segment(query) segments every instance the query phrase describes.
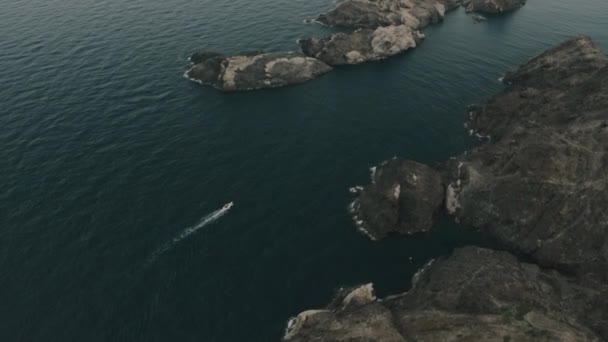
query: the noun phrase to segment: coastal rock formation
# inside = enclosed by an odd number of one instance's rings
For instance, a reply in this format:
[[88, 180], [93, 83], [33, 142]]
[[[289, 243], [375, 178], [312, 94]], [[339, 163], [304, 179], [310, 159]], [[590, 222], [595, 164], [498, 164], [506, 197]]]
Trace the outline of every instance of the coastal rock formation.
[[[580, 37], [566, 42], [532, 59], [517, 70], [506, 74], [504, 78], [507, 88], [484, 105], [470, 107], [469, 131], [490, 141], [446, 163], [446, 176], [445, 207], [463, 226], [481, 230], [508, 248], [531, 257], [541, 265], [580, 275], [591, 274], [608, 281], [608, 213], [605, 209], [608, 198], [608, 58], [586, 37]], [[402, 207], [397, 213], [394, 202], [387, 201], [390, 185], [381, 184], [379, 195], [372, 196], [364, 192], [355, 206], [359, 228], [366, 229], [375, 239], [387, 235], [372, 233], [391, 231], [386, 227], [396, 227], [397, 217], [421, 217], [426, 214], [428, 222], [432, 222], [432, 210], [421, 211], [416, 207]], [[412, 203], [426, 201], [417, 190], [401, 186], [400, 196], [411, 198]], [[441, 180], [431, 178], [436, 183], [427, 187], [441, 190]], [[372, 184], [369, 188], [374, 190], [380, 186]]]
[[542, 265], [581, 275], [592, 273], [608, 282], [608, 212], [605, 208], [608, 201], [608, 57], [586, 37], [570, 40], [532, 59], [515, 71], [506, 74], [504, 80], [508, 88], [484, 105], [471, 107], [469, 127], [472, 133], [490, 137], [491, 141], [449, 162], [450, 177], [446, 202], [448, 209], [464, 226], [477, 228], [487, 233], [506, 246], [531, 257]]
[[413, 29], [419, 29], [442, 20], [446, 11], [455, 8], [459, 6], [460, 0], [342, 0], [337, 4], [336, 8], [324, 14], [321, 14], [316, 20], [324, 25], [353, 28], [376, 28], [381, 26], [404, 25], [408, 26]]
[[195, 54], [190, 58], [194, 65], [186, 74], [189, 79], [202, 84], [209, 85], [224, 91], [233, 91], [280, 87], [288, 85], [306, 82], [332, 70], [330, 66], [316, 59], [301, 54], [283, 53], [268, 53], [258, 51], [239, 55], [229, 56], [212, 52], [200, 52]]
[[[290, 321], [285, 341], [342, 341], [346, 340], [427, 341], [608, 341], [608, 213], [605, 209], [608, 202], [608, 59], [588, 37], [579, 37], [568, 41], [537, 56], [504, 77], [507, 88], [484, 105], [470, 107], [468, 125], [471, 134], [485, 137], [488, 142], [446, 163], [442, 174], [413, 162], [395, 159], [384, 163], [372, 177], [372, 184], [358, 189], [360, 196], [353, 206], [358, 226], [369, 231], [372, 238], [383, 237], [388, 227], [398, 227], [402, 216], [414, 217], [416, 222], [429, 222], [441, 201], [429, 200], [424, 195], [445, 193], [445, 208], [465, 226], [483, 231], [507, 248], [541, 266], [522, 262], [509, 253], [471, 247], [456, 250], [452, 256], [432, 263], [414, 276], [412, 289], [405, 293], [379, 300], [369, 293], [370, 285], [355, 291], [351, 297], [362, 300], [344, 302], [349, 295], [342, 293], [325, 309], [298, 316]], [[424, 188], [405, 184], [415, 170], [415, 175], [426, 174]], [[410, 205], [401, 207], [403, 197]]]
[[465, 7], [467, 12], [494, 13], [501, 13], [514, 10], [520, 8], [525, 4], [526, 0], [463, 0], [462, 3]]
[[360, 193], [351, 206], [353, 217], [359, 229], [366, 233], [374, 240], [381, 239], [393, 232], [404, 234], [411, 234], [428, 231], [433, 227], [435, 213], [438, 212], [443, 202], [444, 192], [441, 175], [436, 171], [425, 165], [411, 161], [398, 159], [392, 159], [375, 168], [372, 174], [372, 183], [361, 189]]
[[318, 59], [330, 65], [357, 64], [364, 62], [380, 60], [398, 54], [415, 47], [424, 38], [423, 34], [405, 25], [381, 27], [374, 29], [359, 29], [351, 33], [337, 33], [323, 39], [318, 39], [312, 38], [298, 41], [304, 54]]
[[554, 271], [544, 270], [533, 264], [522, 263], [508, 253], [472, 247], [455, 250], [451, 257], [432, 262], [415, 275], [411, 291], [379, 300], [371, 293], [372, 285], [368, 284], [348, 292], [343, 290], [326, 309], [305, 311], [289, 321], [284, 340], [292, 342], [301, 341], [442, 341], [600, 341], [608, 336], [608, 316], [605, 309], [608, 304], [608, 287], [592, 283], [580, 284]]

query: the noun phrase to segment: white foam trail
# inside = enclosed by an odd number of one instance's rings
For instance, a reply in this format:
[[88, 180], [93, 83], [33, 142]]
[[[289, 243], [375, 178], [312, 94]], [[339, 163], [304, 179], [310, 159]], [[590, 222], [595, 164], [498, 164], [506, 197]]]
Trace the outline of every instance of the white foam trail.
[[208, 225], [213, 223], [217, 220], [223, 216], [229, 211], [231, 207], [224, 207], [215, 211], [202, 217], [196, 225], [184, 229], [181, 233], [152, 253], [148, 259], [147, 264], [154, 262], [158, 257], [171, 249], [178, 243], [182, 240], [197, 232], [199, 230]]
[[315, 19], [306, 19], [302, 21], [304, 22], [302, 23], [307, 24], [317, 24], [326, 27], [328, 27], [329, 26]]

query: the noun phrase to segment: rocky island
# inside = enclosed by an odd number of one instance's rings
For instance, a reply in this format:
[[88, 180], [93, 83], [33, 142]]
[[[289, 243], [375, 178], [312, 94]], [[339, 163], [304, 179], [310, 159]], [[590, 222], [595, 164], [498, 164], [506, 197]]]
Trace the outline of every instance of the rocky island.
[[361, 189], [357, 199], [350, 206], [353, 217], [359, 229], [364, 232], [373, 240], [385, 238], [388, 234], [393, 233], [411, 234], [428, 231], [432, 228], [435, 216], [444, 200], [444, 188], [441, 174], [428, 166], [411, 161], [394, 158], [373, 169], [372, 176], [372, 184]]
[[312, 38], [300, 40], [300, 45], [304, 54], [317, 58], [331, 65], [358, 64], [370, 61], [376, 61], [390, 57], [416, 47], [423, 40], [424, 36], [419, 30], [429, 25], [442, 21], [446, 12], [459, 6], [460, 1], [453, 0], [343, 0], [338, 3], [336, 8], [324, 14], [319, 15], [316, 21], [325, 25], [352, 28], [357, 30], [348, 33], [340, 32], [321, 39]]
[[380, 341], [455, 341], [464, 340], [487, 341], [608, 341], [608, 213], [605, 209], [608, 197], [608, 58], [588, 37], [579, 37], [568, 41], [535, 57], [503, 78], [506, 89], [483, 105], [472, 106], [468, 113], [470, 133], [488, 137], [489, 142], [448, 161], [436, 169], [407, 160], [393, 159], [377, 167], [371, 184], [358, 189], [359, 196], [352, 207], [356, 224], [375, 239], [385, 237], [388, 232], [411, 233], [430, 229], [433, 217], [438, 210], [445, 210], [465, 227], [478, 230], [489, 236], [510, 252], [469, 247], [455, 251], [452, 256], [430, 263], [414, 277], [412, 290], [382, 299], [375, 298], [372, 284], [340, 292], [326, 309], [303, 312], [288, 323], [285, 341], [334, 341], [357, 340]]
[[405, 25], [413, 29], [420, 29], [443, 20], [446, 11], [457, 8], [460, 4], [461, 0], [341, 0], [334, 9], [326, 13], [319, 15], [315, 20], [325, 25], [349, 28], [375, 28], [384, 26]]
[[239, 55], [229, 56], [213, 52], [203, 52], [195, 53], [191, 58], [193, 66], [186, 74], [187, 78], [199, 83], [212, 86], [220, 90], [227, 91], [249, 90], [265, 88], [271, 88], [306, 82], [332, 70], [330, 66], [319, 60], [301, 54], [289, 53], [268, 53], [258, 51]]
[[334, 9], [317, 17], [314, 21], [330, 26], [336, 26], [354, 29], [354, 31], [336, 33], [322, 39], [312, 38], [298, 40], [302, 53], [274, 53], [258, 51], [235, 55], [225, 55], [221, 53], [202, 51], [191, 56], [192, 68], [184, 74], [189, 80], [224, 91], [237, 91], [279, 87], [306, 82], [332, 70], [331, 66], [354, 64], [381, 60], [417, 47], [425, 37], [419, 30], [431, 24], [441, 22], [447, 12], [463, 5], [470, 11], [493, 13], [505, 12], [522, 6], [526, 0], [341, 0]]

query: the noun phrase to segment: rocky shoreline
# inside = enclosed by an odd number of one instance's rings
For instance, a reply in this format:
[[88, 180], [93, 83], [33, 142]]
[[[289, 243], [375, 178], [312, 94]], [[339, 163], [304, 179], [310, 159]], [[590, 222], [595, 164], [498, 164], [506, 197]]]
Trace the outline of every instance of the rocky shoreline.
[[544, 270], [535, 265], [521, 262], [508, 253], [473, 247], [466, 247], [455, 251], [451, 257], [430, 262], [415, 276], [413, 288], [405, 293], [380, 299], [375, 297], [372, 284], [366, 284], [356, 288], [340, 291], [329, 306], [323, 309], [304, 311], [289, 321], [284, 340], [292, 342], [367, 341], [384, 341], [395, 342], [418, 341], [603, 341], [606, 336], [606, 311], [608, 288], [605, 284], [583, 283], [550, 270]]
[[528, 260], [523, 262], [507, 252], [468, 247], [455, 251], [452, 256], [438, 260], [422, 270], [415, 276], [413, 289], [405, 293], [382, 299], [375, 298], [372, 284], [339, 293], [331, 305], [322, 310], [306, 311], [289, 322], [285, 341], [336, 341], [355, 340], [378, 341], [450, 341], [463, 340], [496, 341], [608, 341], [608, 212], [604, 209], [608, 199], [608, 58], [588, 37], [579, 37], [568, 41], [535, 57], [503, 78], [507, 88], [483, 105], [473, 106], [469, 109], [467, 125], [471, 133], [491, 137], [488, 142], [446, 162], [438, 170], [415, 162], [395, 158], [376, 167], [370, 185], [355, 188], [358, 197], [351, 207], [356, 225], [374, 239], [381, 239], [392, 233], [410, 234], [431, 230], [436, 212], [446, 211], [466, 228], [478, 230], [493, 238], [506, 249]]
[[355, 30], [333, 34], [321, 39], [309, 38], [300, 40], [299, 44], [303, 54], [254, 52], [230, 56], [215, 52], [198, 52], [191, 57], [192, 67], [185, 75], [188, 79], [201, 84], [211, 86], [222, 91], [238, 91], [281, 87], [305, 82], [316, 78], [332, 70], [329, 65], [333, 66], [378, 61], [404, 52], [417, 47], [425, 37], [419, 30], [429, 25], [441, 22], [448, 11], [455, 9], [462, 5], [469, 11], [491, 13], [500, 13], [521, 7], [526, 2], [523, 0], [341, 0], [334, 9], [317, 17], [314, 21], [330, 26], [338, 26]]
[[186, 77], [196, 82], [224, 91], [251, 90], [265, 88], [273, 88], [306, 82], [332, 70], [330, 66], [316, 59], [300, 54], [289, 53], [285, 54], [275, 53], [267, 53], [259, 51], [238, 55], [228, 56], [214, 52], [200, 52], [193, 55], [190, 59], [195, 65], [186, 73]]
[[321, 39], [312, 38], [300, 40], [299, 44], [304, 54], [322, 61], [332, 66], [349, 64], [351, 65], [365, 62], [381, 60], [398, 54], [414, 48], [425, 38], [424, 34], [405, 25], [381, 27], [374, 29], [359, 29], [351, 33], [337, 33], [325, 38]]

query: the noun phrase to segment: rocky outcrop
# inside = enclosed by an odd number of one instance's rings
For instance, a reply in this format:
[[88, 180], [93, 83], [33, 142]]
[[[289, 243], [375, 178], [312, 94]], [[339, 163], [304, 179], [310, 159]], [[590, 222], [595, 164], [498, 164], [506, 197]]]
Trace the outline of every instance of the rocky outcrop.
[[[415, 275], [411, 291], [379, 300], [371, 293], [370, 286], [340, 293], [328, 307], [319, 311], [310, 311], [291, 320], [285, 337], [286, 341], [334, 341], [357, 340], [384, 341], [608, 341], [608, 213], [605, 209], [608, 197], [608, 58], [586, 36], [568, 41], [532, 59], [504, 77], [507, 88], [484, 105], [470, 107], [468, 127], [471, 133], [485, 138], [486, 143], [446, 163], [441, 173], [417, 163], [396, 159], [385, 162], [373, 173], [371, 185], [355, 188], [359, 195], [352, 207], [358, 225], [376, 239], [392, 231], [409, 231], [408, 226], [429, 229], [436, 210], [443, 203], [435, 197], [445, 193], [445, 209], [465, 226], [479, 229], [535, 265], [520, 261], [510, 253], [472, 247], [456, 250], [452, 256], [432, 263]], [[403, 217], [414, 218], [403, 224]], [[410, 181], [422, 179], [422, 184]]]
[[394, 158], [373, 169], [372, 176], [372, 183], [356, 192], [360, 192], [357, 198], [351, 205], [352, 214], [358, 228], [373, 240], [381, 239], [392, 233], [411, 234], [429, 231], [433, 225], [435, 215], [439, 210], [443, 202], [444, 190], [441, 176], [438, 172], [427, 166], [419, 163]]
[[[202, 52], [196, 53], [190, 58], [194, 65], [185, 75], [190, 80], [225, 91], [237, 91], [280, 87], [309, 81], [331, 70], [331, 65], [356, 64], [384, 59], [416, 47], [425, 36], [417, 30], [434, 23], [442, 21], [446, 12], [459, 6], [463, 0], [341, 0], [335, 9], [319, 16], [316, 21], [326, 25], [359, 29], [350, 33], [338, 33], [322, 39], [313, 38], [301, 40], [299, 44], [305, 54], [283, 53], [267, 53], [260, 51], [230, 56], [214, 52]], [[483, 12], [505, 11], [523, 0], [466, 0], [467, 9]]]
[[490, 137], [492, 141], [449, 162], [450, 176], [447, 197], [448, 208], [464, 226], [477, 228], [489, 234], [508, 247], [530, 256], [543, 265], [578, 274], [592, 273], [608, 281], [608, 213], [605, 209], [608, 197], [608, 58], [586, 36], [568, 41], [540, 55], [504, 77], [507, 89], [484, 105], [471, 107], [469, 127], [472, 133]]
[[511, 11], [517, 9], [521, 7], [525, 4], [526, 0], [463, 0], [463, 6], [465, 6], [467, 12], [494, 13], [494, 14], [506, 12]]
[[405, 293], [379, 300], [370, 292], [372, 285], [368, 284], [350, 291], [341, 291], [330, 306], [321, 310], [305, 311], [289, 321], [284, 341], [301, 341], [469, 341], [600, 341], [608, 337], [608, 316], [605, 309], [608, 304], [608, 287], [591, 282], [581, 285], [574, 280], [554, 271], [544, 270], [533, 264], [521, 263], [509, 253], [471, 247], [455, 250], [451, 257], [430, 263], [413, 278], [413, 289]]
[[[509, 248], [531, 257], [542, 265], [581, 275], [589, 273], [608, 281], [608, 212], [604, 209], [608, 199], [608, 66], [608, 58], [586, 36], [570, 40], [532, 59], [517, 70], [506, 74], [503, 81], [509, 86], [485, 105], [470, 107], [468, 127], [471, 133], [490, 141], [446, 163], [446, 209], [464, 226], [481, 230]], [[364, 218], [363, 227], [367, 232], [384, 231], [396, 221], [395, 217], [426, 215], [430, 223], [432, 215], [429, 211], [412, 213], [417, 207], [402, 208], [398, 215], [387, 203], [386, 196], [367, 196], [359, 200], [358, 219]], [[400, 196], [408, 196], [413, 203], [427, 204], [427, 199], [418, 195], [417, 191], [402, 186]], [[434, 177], [434, 188], [439, 189], [441, 181]], [[371, 234], [376, 238], [386, 234]], [[378, 186], [372, 184], [370, 190]]]
[[419, 29], [442, 20], [446, 11], [450, 10], [459, 6], [460, 0], [342, 0], [337, 4], [336, 8], [324, 14], [321, 14], [316, 20], [324, 25], [352, 28], [375, 28], [383, 26], [392, 26], [405, 25], [413, 29]]
[[394, 26], [380, 27], [376, 29], [359, 29], [351, 33], [337, 33], [323, 39], [318, 39], [312, 38], [298, 41], [304, 54], [318, 59], [330, 65], [357, 64], [369, 61], [377, 61], [398, 54], [415, 47], [424, 38], [423, 34], [404, 25]]
[[202, 52], [194, 54], [190, 59], [195, 65], [185, 74], [189, 79], [202, 84], [209, 85], [224, 91], [233, 91], [280, 87], [305, 82], [316, 78], [332, 70], [330, 66], [316, 59], [301, 54], [283, 53], [268, 53], [257, 51], [240, 55], [228, 56], [222, 54], [210, 52]]

